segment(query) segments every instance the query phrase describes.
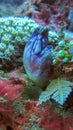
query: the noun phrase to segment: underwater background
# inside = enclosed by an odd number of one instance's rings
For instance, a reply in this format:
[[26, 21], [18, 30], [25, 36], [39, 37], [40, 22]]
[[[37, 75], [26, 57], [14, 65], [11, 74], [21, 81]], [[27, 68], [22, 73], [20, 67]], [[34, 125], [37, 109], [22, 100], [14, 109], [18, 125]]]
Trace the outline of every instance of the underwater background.
[[0, 130], [58, 130], [73, 130], [73, 1], [71, 0], [20, 0], [0, 0]]

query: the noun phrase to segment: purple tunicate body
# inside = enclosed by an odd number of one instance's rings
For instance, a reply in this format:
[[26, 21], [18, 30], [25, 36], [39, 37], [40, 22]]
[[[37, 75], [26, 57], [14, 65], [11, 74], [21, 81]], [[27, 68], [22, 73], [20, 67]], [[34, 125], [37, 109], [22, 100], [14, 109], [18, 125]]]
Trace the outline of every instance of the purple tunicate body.
[[52, 47], [51, 45], [48, 45], [48, 29], [43, 28], [45, 29], [42, 28], [44, 27], [39, 27], [41, 28], [37, 28], [33, 34], [32, 34], [27, 43], [25, 46], [23, 56], [23, 62], [25, 69], [26, 72], [31, 80], [35, 82], [36, 84], [42, 88], [47, 85], [49, 78], [50, 72], [51, 74], [52, 61], [52, 57], [51, 53]]

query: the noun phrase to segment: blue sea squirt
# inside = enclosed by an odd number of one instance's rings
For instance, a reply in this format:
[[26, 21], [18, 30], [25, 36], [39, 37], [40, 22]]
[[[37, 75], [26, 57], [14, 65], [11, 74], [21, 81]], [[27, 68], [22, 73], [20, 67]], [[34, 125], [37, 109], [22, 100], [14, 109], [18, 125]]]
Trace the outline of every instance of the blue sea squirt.
[[36, 84], [42, 88], [47, 85], [47, 84], [49, 80], [49, 76], [51, 72], [52, 62], [52, 56], [51, 51], [53, 48], [52, 46], [48, 44], [48, 28], [44, 27], [44, 28], [42, 27], [38, 27], [33, 33], [30, 37], [26, 45], [25, 46], [23, 56], [23, 62], [25, 69], [26, 72], [31, 80], [35, 82]]

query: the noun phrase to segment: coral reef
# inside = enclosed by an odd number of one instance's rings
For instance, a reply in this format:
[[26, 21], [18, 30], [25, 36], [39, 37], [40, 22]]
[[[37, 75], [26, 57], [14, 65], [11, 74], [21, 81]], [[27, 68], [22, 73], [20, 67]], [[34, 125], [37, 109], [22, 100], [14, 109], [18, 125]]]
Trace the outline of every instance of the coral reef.
[[[19, 1], [21, 0], [0, 0], [0, 129], [3, 130], [54, 130], [52, 129], [59, 130], [73, 130], [73, 0], [25, 0]], [[24, 68], [23, 65], [23, 53], [26, 49], [26, 53], [24, 61]], [[36, 77], [40, 77], [40, 82]], [[29, 74], [31, 69], [32, 71], [30, 75]], [[43, 85], [46, 88], [42, 89]], [[42, 87], [40, 89], [39, 83]], [[47, 80], [47, 83], [43, 82]], [[35, 85], [37, 81], [38, 85]], [[25, 63], [27, 64], [25, 68]], [[46, 73], [48, 69], [48, 74]], [[49, 61], [51, 61], [49, 65]], [[36, 71], [38, 68], [38, 72]], [[29, 80], [28, 74], [30, 78]]]
[[[22, 56], [23, 50], [25, 44], [28, 40], [28, 39], [32, 32], [34, 32], [34, 31], [39, 25], [32, 20], [26, 17], [23, 18], [9, 17], [2, 18], [4, 17], [0, 18], [0, 61], [1, 65], [0, 63], [0, 68], [3, 67], [4, 63], [6, 67], [7, 65], [10, 66], [10, 62], [12, 66], [15, 66], [15, 61], [18, 61], [20, 65], [21, 61], [22, 63], [21, 57], [19, 60], [19, 56], [20, 57]], [[14, 62], [14, 65], [12, 65], [12, 62]]]
[[[14, 108], [14, 104], [16, 104], [17, 100], [17, 99], [21, 98], [21, 92], [20, 91], [23, 86], [20, 84], [21, 85], [17, 84], [19, 85], [14, 85], [14, 82], [11, 80], [2, 80], [4, 81], [0, 80], [0, 125], [1, 127], [1, 123], [2, 124], [7, 121], [10, 121], [10, 124], [9, 123], [7, 124], [12, 125], [13, 127], [14, 122], [17, 122], [18, 124], [18, 119], [17, 121], [14, 115], [15, 115], [15, 111], [18, 112], [15, 110], [17, 107]], [[18, 108], [20, 111], [20, 113], [22, 109], [18, 107]], [[2, 121], [3, 119], [3, 122], [1, 122]]]
[[41, 113], [41, 117], [39, 121], [39, 126], [42, 128], [44, 128], [44, 130], [54, 130], [52, 129], [56, 130], [60, 130], [64, 129], [65, 130], [69, 130], [73, 129], [73, 125], [72, 121], [73, 123], [73, 119], [71, 119], [69, 115], [69, 117], [64, 117], [64, 118], [58, 114], [55, 113], [52, 108], [48, 105], [47, 104], [45, 108]]
[[52, 51], [53, 59], [53, 64], [66, 63], [71, 62], [72, 64], [73, 60], [73, 40], [67, 41], [66, 39], [65, 41], [65, 37], [63, 40], [58, 41], [60, 42], [57, 42], [56, 48], [55, 46], [53, 53]]
[[[7, 17], [3, 18], [4, 17], [0, 18], [0, 25], [1, 23], [0, 30], [0, 63], [1, 61], [0, 68], [2, 68], [5, 64], [5, 68], [10, 66], [11, 65], [12, 65], [12, 68], [17, 65], [16, 64], [15, 61], [17, 61], [21, 66], [22, 60], [23, 49], [30, 36], [34, 31], [37, 27], [41, 26], [35, 22], [36, 21], [30, 19], [27, 17], [22, 18], [18, 17], [19, 18], [15, 17]], [[48, 30], [48, 42], [52, 45], [54, 46], [54, 50], [52, 54], [53, 56], [53, 64], [55, 64], [61, 61], [66, 62], [73, 61], [72, 47], [73, 45], [71, 39], [70, 42], [66, 40], [65, 39], [64, 36], [61, 38], [58, 32], [54, 31], [50, 28], [50, 30]], [[11, 62], [14, 62], [13, 66], [11, 63]], [[64, 40], [62, 40], [63, 38]]]

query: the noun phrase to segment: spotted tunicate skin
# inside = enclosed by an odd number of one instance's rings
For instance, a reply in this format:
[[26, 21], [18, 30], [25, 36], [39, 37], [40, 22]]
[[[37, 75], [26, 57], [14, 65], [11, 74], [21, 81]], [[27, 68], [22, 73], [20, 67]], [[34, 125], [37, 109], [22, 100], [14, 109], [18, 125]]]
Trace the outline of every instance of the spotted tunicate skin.
[[47, 44], [48, 42], [48, 29], [41, 27], [40, 28], [38, 27], [31, 36], [28, 41], [24, 49], [23, 58], [23, 62], [26, 72], [31, 80], [35, 82], [38, 86], [42, 87], [46, 85], [48, 83], [49, 77], [50, 71], [51, 73], [52, 59], [51, 50], [53, 49], [52, 46], [51, 46]]

